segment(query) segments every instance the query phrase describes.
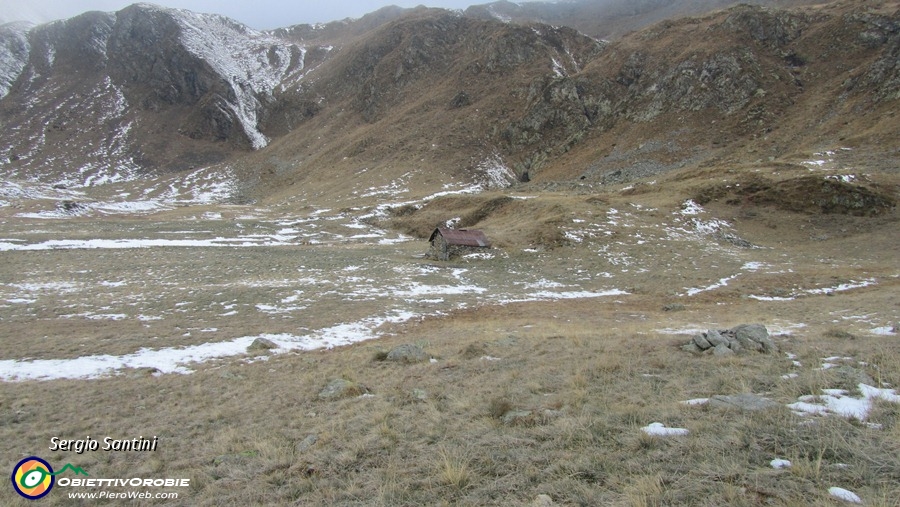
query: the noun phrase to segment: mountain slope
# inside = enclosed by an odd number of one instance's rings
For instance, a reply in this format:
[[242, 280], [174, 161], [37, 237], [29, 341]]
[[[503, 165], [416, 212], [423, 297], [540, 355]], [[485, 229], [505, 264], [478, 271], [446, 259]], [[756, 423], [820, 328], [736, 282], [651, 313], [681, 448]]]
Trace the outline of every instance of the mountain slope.
[[114, 13], [87, 13], [72, 19], [35, 27], [23, 35], [4, 26], [2, 60], [4, 81], [10, 83], [0, 105], [0, 118], [8, 127], [0, 153], [7, 173], [23, 178], [54, 178], [61, 159], [76, 176], [62, 179], [72, 184], [86, 184], [104, 179], [129, 179], [149, 170], [169, 170], [211, 163], [229, 156], [236, 149], [260, 149], [268, 143], [261, 116], [264, 110], [278, 103], [280, 88], [301, 78], [308, 69], [305, 60], [307, 49], [252, 30], [224, 17], [138, 4]]
[[252, 157], [251, 167], [267, 167], [263, 179], [280, 192], [306, 192], [292, 182], [342, 181], [346, 187], [325, 183], [316, 192], [347, 195], [360, 190], [347, 183], [365, 174], [365, 180], [381, 177], [383, 186], [408, 173], [419, 176], [434, 191], [442, 181], [484, 180], [487, 168], [499, 168], [511, 178], [545, 182], [560, 180], [611, 183], [658, 175], [675, 169], [729, 164], [802, 162], [814, 152], [846, 147], [847, 164], [859, 162], [873, 169], [891, 169], [896, 152], [897, 53], [900, 42], [896, 1], [876, 6], [847, 3], [793, 10], [741, 6], [699, 17], [662, 22], [610, 44], [598, 43], [573, 31], [540, 25], [520, 26], [432, 12], [391, 23], [337, 55], [307, 88], [308, 100], [322, 99], [319, 115], [281, 140], [265, 155]]
[[[848, 147], [847, 162], [890, 170], [896, 154], [900, 35], [897, 1], [865, 3], [844, 2], [786, 10], [745, 6], [655, 24], [610, 43], [600, 42], [571, 28], [510, 23], [438, 9], [385, 9], [360, 20], [258, 33], [226, 18], [140, 4], [115, 13], [93, 13], [30, 29], [8, 25], [0, 29], [0, 74], [9, 91], [0, 100], [0, 118], [6, 131], [0, 147], [0, 172], [3, 176], [81, 186], [137, 178], [143, 175], [219, 164], [238, 175], [256, 198], [291, 199], [430, 194], [448, 187], [503, 186], [519, 181], [613, 183], [654, 176], [677, 169], [736, 164], [794, 163], [809, 159], [812, 152]], [[576, 2], [559, 6], [563, 10], [588, 5]]]
[[879, 154], [887, 166], [897, 147], [891, 132], [897, 131], [898, 121], [892, 111], [896, 107], [900, 34], [895, 3], [880, 10], [849, 4], [836, 4], [827, 8], [788, 11], [742, 6], [708, 16], [659, 24], [611, 46], [609, 51], [573, 80], [584, 92], [585, 102], [598, 103], [598, 128], [591, 129], [591, 142], [582, 144], [576, 159], [588, 177], [620, 169], [645, 177], [641, 162], [656, 161], [661, 169], [698, 163], [740, 162], [777, 160], [843, 146], [863, 148], [860, 153]]
[[[440, 9], [415, 11], [338, 50], [334, 56], [297, 90], [301, 97], [318, 105], [317, 114], [270, 147], [265, 154], [250, 157], [248, 165], [273, 176], [265, 188], [287, 189], [291, 183], [313, 179], [348, 182], [361, 173], [376, 186], [403, 178], [407, 187], [411, 178], [435, 189], [449, 183], [477, 182], [509, 184], [518, 178], [498, 160], [496, 138], [500, 124], [519, 114], [532, 81], [580, 67], [599, 53], [603, 45], [571, 29], [542, 26], [526, 27], [474, 19]], [[345, 188], [347, 194], [366, 189]]]

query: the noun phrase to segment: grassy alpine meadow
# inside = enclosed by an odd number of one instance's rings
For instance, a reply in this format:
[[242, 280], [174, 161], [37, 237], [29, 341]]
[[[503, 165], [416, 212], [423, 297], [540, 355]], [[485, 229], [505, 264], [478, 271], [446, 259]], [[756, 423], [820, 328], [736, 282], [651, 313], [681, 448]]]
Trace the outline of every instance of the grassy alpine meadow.
[[[55, 483], [40, 503], [47, 505], [449, 505], [841, 505], [852, 495], [868, 506], [898, 505], [900, 482], [900, 355], [896, 338], [899, 300], [894, 217], [824, 217], [691, 201], [683, 195], [644, 188], [594, 197], [577, 192], [459, 195], [405, 208], [310, 208], [219, 206], [177, 209], [145, 216], [21, 220], [7, 213], [0, 222], [0, 321], [3, 337], [0, 392], [0, 454], [11, 475], [18, 462], [35, 455], [53, 466]], [[438, 217], [481, 228], [498, 243], [495, 249], [442, 263], [421, 257], [429, 245], [420, 237]], [[749, 323], [764, 324], [778, 351], [720, 357], [683, 350], [696, 333]], [[767, 409], [722, 408], [714, 397], [751, 394], [771, 401]], [[156, 441], [155, 450], [103, 450], [112, 441]], [[8, 485], [0, 490], [2, 505], [34, 505]], [[399, 362], [392, 353], [402, 344], [424, 355]]]

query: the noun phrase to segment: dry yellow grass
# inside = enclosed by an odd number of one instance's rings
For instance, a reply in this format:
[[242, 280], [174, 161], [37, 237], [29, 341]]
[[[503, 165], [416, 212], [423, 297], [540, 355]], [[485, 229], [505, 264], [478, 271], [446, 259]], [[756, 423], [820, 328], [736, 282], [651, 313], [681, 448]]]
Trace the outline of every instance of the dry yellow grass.
[[[845, 353], [824, 328], [778, 338], [783, 347], [810, 361], [801, 368], [811, 380], [778, 378], [792, 367], [784, 356], [743, 356], [724, 360], [686, 355], [677, 348], [687, 337], [653, 334], [653, 324], [630, 323], [604, 328], [622, 310], [663, 319], [658, 300], [613, 309], [591, 301], [523, 304], [469, 310], [398, 329], [395, 336], [338, 350], [276, 356], [265, 362], [208, 367], [188, 376], [175, 375], [155, 378], [3, 384], [5, 456], [32, 452], [58, 463], [72, 461], [97, 477], [142, 474], [191, 477], [192, 487], [175, 505], [239, 505], [301, 503], [307, 505], [526, 505], [538, 494], [549, 494], [559, 505], [785, 504], [824, 503], [830, 485], [846, 486], [868, 499], [892, 499], [897, 491], [900, 406], [880, 403], [869, 420], [885, 425], [879, 431], [839, 418], [821, 418], [808, 425], [785, 408], [761, 413], [730, 412], [678, 403], [695, 397], [742, 392], [767, 393], [780, 403], [790, 403], [798, 394], [834, 384], [814, 369], [821, 349]], [[160, 450], [150, 456], [133, 453], [86, 453], [80, 456], [46, 452], [47, 436], [59, 432], [67, 436], [143, 433], [160, 435]], [[430, 336], [426, 348], [439, 362], [404, 365], [375, 360], [376, 350], [421, 339]], [[900, 351], [882, 336], [855, 339], [856, 359], [870, 363], [866, 371], [880, 369]], [[330, 378], [343, 376], [365, 384], [374, 395], [322, 402], [316, 395]], [[686, 437], [649, 437], [639, 429], [654, 421], [691, 430]], [[522, 423], [504, 423], [501, 417], [514, 409], [534, 414]], [[776, 457], [791, 459], [793, 468], [774, 471], [767, 464]], [[62, 493], [46, 498], [47, 505], [67, 505]], [[692, 313], [681, 313], [673, 324], [693, 322]], [[318, 438], [308, 449], [297, 446], [311, 434]], [[21, 504], [7, 491], [2, 493], [4, 503]], [[471, 354], [472, 347], [487, 352], [482, 357]]]

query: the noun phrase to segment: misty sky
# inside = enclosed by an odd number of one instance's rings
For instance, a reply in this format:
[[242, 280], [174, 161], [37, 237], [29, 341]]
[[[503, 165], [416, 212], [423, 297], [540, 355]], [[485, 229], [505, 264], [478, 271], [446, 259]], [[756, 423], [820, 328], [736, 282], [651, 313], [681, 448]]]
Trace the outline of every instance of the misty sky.
[[[158, 0], [151, 3], [168, 7], [183, 8], [199, 12], [223, 14], [256, 29], [267, 29], [290, 26], [296, 24], [334, 21], [349, 17], [356, 18], [387, 5], [397, 5], [403, 7], [413, 7], [419, 5], [447, 8], [463, 8], [475, 4], [489, 3], [490, 0], [248, 0], [239, 1], [221, 0]], [[23, 20], [39, 23], [71, 17], [86, 11], [95, 10], [112, 12], [138, 1], [127, 0], [0, 0], [0, 23]]]

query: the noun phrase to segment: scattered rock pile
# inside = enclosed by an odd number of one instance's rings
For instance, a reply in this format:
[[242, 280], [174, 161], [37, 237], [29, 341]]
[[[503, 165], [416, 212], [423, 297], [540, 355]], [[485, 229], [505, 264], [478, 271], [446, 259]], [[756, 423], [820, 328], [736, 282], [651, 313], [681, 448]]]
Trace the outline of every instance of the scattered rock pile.
[[771, 353], [778, 351], [778, 347], [769, 336], [768, 330], [762, 324], [743, 324], [727, 330], [715, 330], [711, 329], [704, 333], [695, 335], [689, 343], [684, 346], [683, 350], [693, 353], [710, 353], [720, 357], [749, 352]]

